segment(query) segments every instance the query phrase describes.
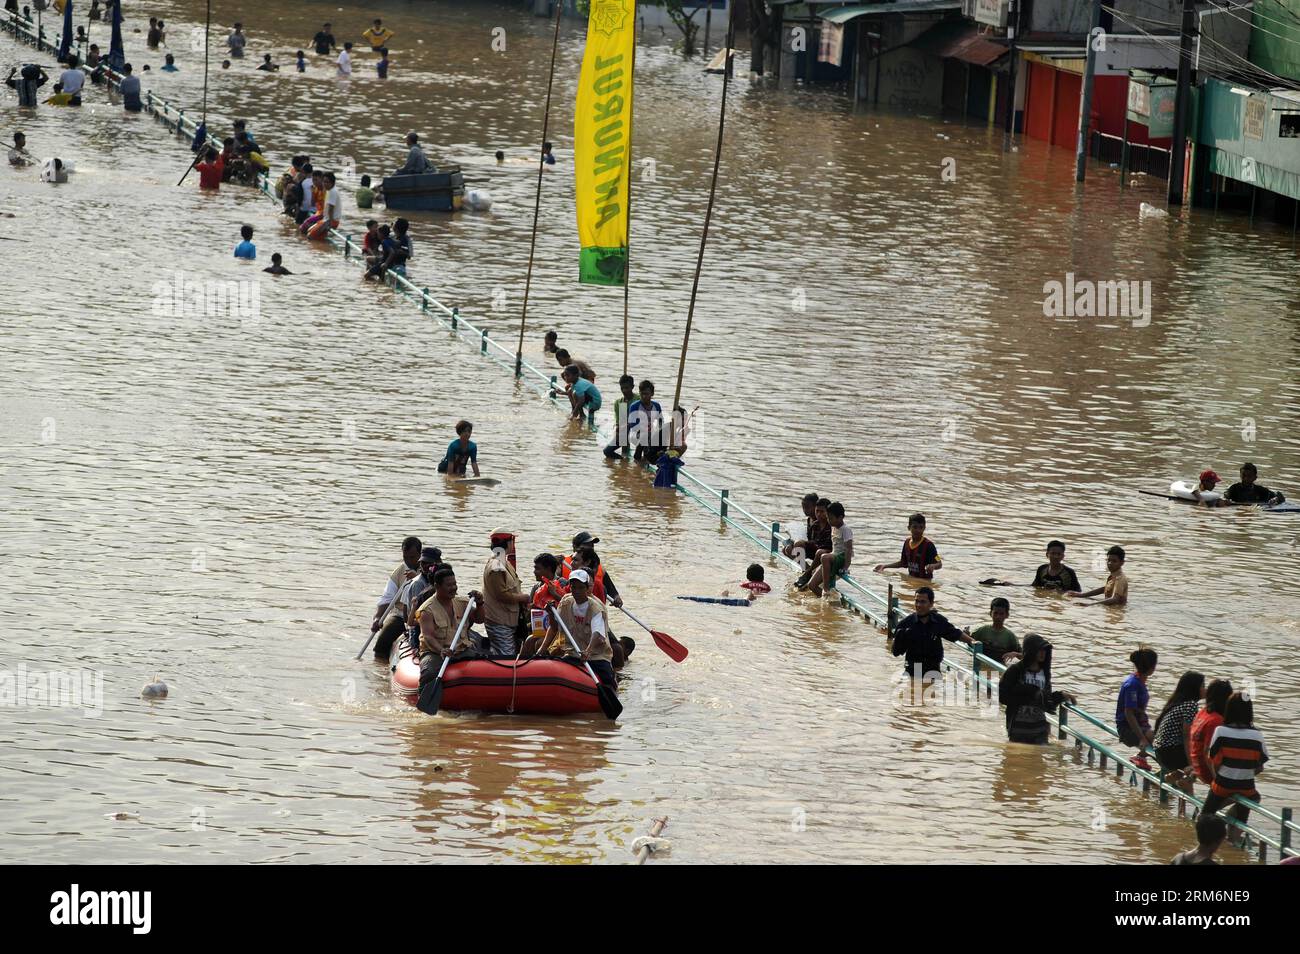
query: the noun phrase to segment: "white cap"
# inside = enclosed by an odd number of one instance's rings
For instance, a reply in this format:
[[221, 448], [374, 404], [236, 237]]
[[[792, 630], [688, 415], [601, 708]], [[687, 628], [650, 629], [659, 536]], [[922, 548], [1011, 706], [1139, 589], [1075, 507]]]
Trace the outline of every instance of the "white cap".
[[575, 581], [590, 585], [590, 578], [587, 572], [583, 569], [579, 569], [571, 572], [569, 579], [571, 583]]

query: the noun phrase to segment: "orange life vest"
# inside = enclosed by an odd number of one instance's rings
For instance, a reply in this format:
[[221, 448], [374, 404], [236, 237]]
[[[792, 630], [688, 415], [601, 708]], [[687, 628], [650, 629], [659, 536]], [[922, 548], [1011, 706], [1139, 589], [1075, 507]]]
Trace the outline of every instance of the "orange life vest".
[[[596, 567], [594, 580], [591, 585], [591, 595], [603, 603], [605, 602], [604, 571], [603, 563]], [[572, 555], [564, 558], [561, 568], [561, 578], [567, 581], [572, 570]]]

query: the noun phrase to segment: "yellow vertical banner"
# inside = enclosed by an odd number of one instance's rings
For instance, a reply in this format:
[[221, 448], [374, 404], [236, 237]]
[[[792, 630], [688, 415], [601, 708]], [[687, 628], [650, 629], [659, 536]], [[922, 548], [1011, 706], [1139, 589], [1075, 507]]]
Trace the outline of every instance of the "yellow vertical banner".
[[633, 88], [632, 68], [635, 38], [635, 0], [591, 0], [586, 45], [576, 101], [575, 130], [575, 174], [577, 225], [581, 245], [579, 283], [619, 286], [625, 283], [628, 240], [628, 181], [630, 173], [631, 115]]

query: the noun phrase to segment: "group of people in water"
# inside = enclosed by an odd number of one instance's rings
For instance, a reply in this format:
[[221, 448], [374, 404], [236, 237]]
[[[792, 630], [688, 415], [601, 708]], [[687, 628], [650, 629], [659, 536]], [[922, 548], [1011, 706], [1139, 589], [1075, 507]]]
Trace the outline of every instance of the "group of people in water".
[[[1202, 814], [1212, 817], [1223, 808], [1244, 824], [1250, 811], [1234, 798], [1259, 799], [1255, 778], [1269, 758], [1263, 737], [1255, 725], [1250, 692], [1236, 691], [1226, 679], [1210, 680], [1195, 670], [1184, 673], [1153, 722], [1149, 717], [1147, 683], [1158, 663], [1156, 651], [1143, 647], [1130, 656], [1134, 670], [1119, 689], [1114, 726], [1121, 742], [1138, 750], [1131, 761], [1142, 770], [1153, 771], [1146, 753], [1153, 754], [1166, 779], [1191, 795], [1196, 779], [1209, 786]], [[915, 590], [914, 610], [894, 626], [890, 635], [892, 655], [905, 657], [906, 672], [919, 686], [939, 678], [943, 664], [943, 641], [965, 644], [1004, 667], [999, 683], [999, 703], [1004, 706], [1009, 741], [1042, 745], [1049, 741], [1048, 714], [1077, 701], [1073, 694], [1052, 687], [1052, 643], [1034, 632], [1021, 643], [1006, 624], [1011, 612], [1010, 600], [999, 596], [990, 602], [991, 622], [974, 629], [957, 627], [935, 609], [935, 591], [924, 584]], [[803, 533], [786, 541], [782, 553], [805, 566], [794, 586], [818, 593], [848, 570], [853, 558], [853, 534], [846, 524], [844, 506], [811, 492], [803, 498]], [[1123, 548], [1113, 545], [1107, 552], [1108, 577], [1102, 586], [1084, 591], [1076, 571], [1064, 563], [1066, 547], [1061, 540], [1051, 540], [1030, 584], [1015, 584], [993, 579], [981, 581], [985, 585], [1026, 586], [1098, 605], [1124, 606], [1130, 597]], [[877, 573], [899, 568], [915, 579], [928, 582], [944, 566], [936, 545], [926, 537], [926, 518], [917, 512], [908, 519], [909, 532], [897, 561], [875, 565]], [[1233, 485], [1223, 499], [1234, 504], [1277, 504], [1283, 496], [1256, 483], [1257, 467], [1249, 462], [1241, 468], [1241, 482]], [[1197, 850], [1180, 855], [1177, 864], [1212, 863], [1213, 851], [1227, 833], [1222, 821], [1198, 823], [1198, 835], [1204, 835]], [[1218, 475], [1202, 474], [1201, 487], [1212, 491]]]
[[480, 575], [481, 589], [472, 589], [462, 596], [455, 572], [437, 547], [425, 547], [416, 535], [402, 541], [402, 561], [389, 577], [371, 623], [376, 657], [388, 658], [398, 640], [407, 639], [420, 660], [422, 684], [435, 677], [444, 659], [557, 657], [578, 659], [589, 664], [599, 680], [616, 687], [616, 674], [636, 646], [632, 638], [615, 636], [610, 625], [608, 606], [622, 607], [618, 589], [594, 548], [601, 540], [585, 530], [574, 535], [570, 554], [561, 558], [547, 552], [538, 553], [533, 562], [533, 586], [525, 588], [517, 569], [517, 534], [504, 528], [490, 533], [486, 560]]
[[1214, 489], [1222, 480], [1213, 469], [1206, 469], [1199, 476], [1197, 484], [1191, 491], [1191, 495], [1197, 502], [1206, 506], [1256, 505], [1275, 506], [1285, 502], [1285, 496], [1258, 483], [1258, 469], [1253, 462], [1245, 462], [1239, 470], [1239, 481], [1232, 484], [1222, 494]]
[[[625, 373], [618, 380], [620, 392], [614, 403], [615, 432], [602, 451], [606, 459], [617, 460], [626, 456], [642, 466], [653, 467], [656, 472], [654, 486], [658, 488], [676, 488], [680, 470], [685, 466], [683, 458], [687, 451], [692, 417], [680, 404], [666, 419], [661, 405], [655, 398], [655, 383], [647, 378], [637, 382], [633, 376]], [[543, 341], [543, 353], [554, 358], [560, 369], [560, 381], [551, 393], [552, 398], [565, 397], [569, 403], [572, 420], [588, 419], [603, 407], [603, 398], [596, 384], [597, 376], [591, 365], [559, 345], [557, 331], [547, 331]]]

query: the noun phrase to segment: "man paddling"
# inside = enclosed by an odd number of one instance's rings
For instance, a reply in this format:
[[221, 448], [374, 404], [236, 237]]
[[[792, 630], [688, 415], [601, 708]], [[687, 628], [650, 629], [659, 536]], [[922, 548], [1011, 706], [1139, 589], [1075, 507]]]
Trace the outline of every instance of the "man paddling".
[[572, 655], [573, 647], [559, 625], [561, 621], [576, 644], [582, 659], [586, 660], [601, 682], [613, 688], [618, 686], [612, 663], [612, 650], [608, 635], [607, 611], [602, 603], [589, 595], [590, 578], [585, 570], [574, 570], [569, 577], [570, 592], [560, 601], [555, 610], [559, 622], [553, 621], [548, 631], [548, 645], [550, 654], [559, 656]]
[[1261, 504], [1272, 506], [1285, 502], [1284, 496], [1256, 483], [1258, 472], [1255, 464], [1247, 461], [1240, 469], [1240, 481], [1231, 485], [1224, 495], [1226, 500], [1233, 504]]
[[404, 538], [401, 547], [402, 561], [390, 575], [378, 604], [372, 623], [371, 632], [376, 634], [384, 626], [388, 612], [401, 587], [418, 573], [420, 556], [422, 545], [419, 538], [412, 535]]
[[483, 572], [484, 607], [486, 616], [485, 626], [492, 655], [512, 657], [516, 654], [516, 636], [522, 610], [532, 602], [530, 595], [523, 592], [516, 568], [516, 541], [514, 532], [498, 529], [491, 532], [490, 539], [491, 555], [485, 565]]
[[[465, 631], [453, 652], [451, 644], [467, 610], [469, 599], [457, 595], [458, 585], [451, 566], [442, 566], [433, 575], [433, 593], [418, 607], [414, 615], [419, 627], [420, 688], [436, 677], [445, 657], [462, 658], [476, 654], [475, 640], [470, 632]], [[470, 591], [469, 597], [475, 600], [475, 609], [469, 620], [472, 625], [484, 623], [484, 608], [482, 595], [475, 591]]]

